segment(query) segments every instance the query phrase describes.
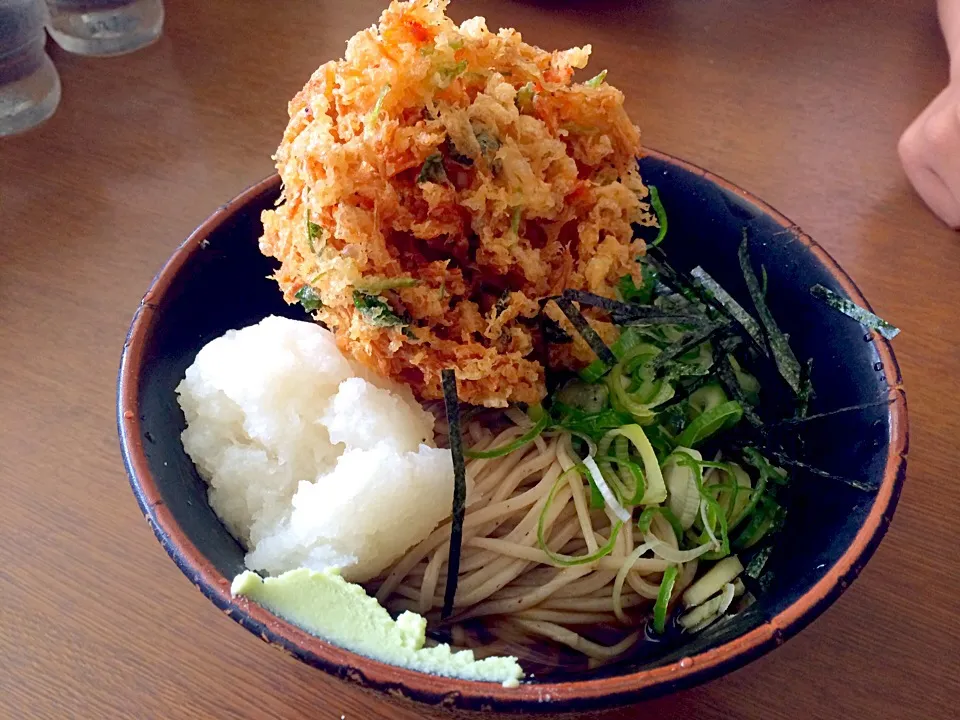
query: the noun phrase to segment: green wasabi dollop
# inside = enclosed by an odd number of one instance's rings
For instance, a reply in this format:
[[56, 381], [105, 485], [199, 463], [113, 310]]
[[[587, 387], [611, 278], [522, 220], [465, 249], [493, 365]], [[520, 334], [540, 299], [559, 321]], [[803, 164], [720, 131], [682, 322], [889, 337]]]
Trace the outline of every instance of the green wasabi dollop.
[[244, 571], [233, 580], [230, 593], [246, 597], [312, 634], [352, 651], [376, 660], [431, 674], [476, 681], [499, 682], [506, 687], [517, 687], [524, 674], [515, 657], [490, 657], [477, 660], [471, 650], [453, 652], [447, 644], [426, 648], [426, 620], [414, 612], [404, 612], [395, 621], [384, 608], [360, 586], [346, 581], [335, 568], [320, 572], [300, 567], [276, 577], [262, 578], [254, 572]]

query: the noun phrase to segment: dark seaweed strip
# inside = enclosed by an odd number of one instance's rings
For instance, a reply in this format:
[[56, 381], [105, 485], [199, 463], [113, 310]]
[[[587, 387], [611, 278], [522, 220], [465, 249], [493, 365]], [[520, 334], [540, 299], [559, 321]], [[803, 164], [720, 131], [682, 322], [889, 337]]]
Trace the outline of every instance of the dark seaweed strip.
[[727, 326], [712, 324], [689, 334], [683, 341], [666, 349], [656, 356], [650, 366], [655, 370], [661, 369], [669, 363], [701, 345], [719, 331]]
[[457, 392], [455, 374], [452, 369], [444, 369], [441, 374], [445, 408], [449, 429], [449, 443], [454, 467], [454, 485], [451, 534], [447, 568], [447, 574], [441, 618], [446, 619], [452, 612], [457, 588], [465, 511], [466, 490], [465, 469], [459, 401]]
[[765, 355], [770, 356], [760, 325], [725, 289], [699, 265], [690, 272], [696, 283], [718, 303], [722, 305], [728, 314], [747, 332], [758, 348], [762, 350]]
[[662, 251], [654, 247], [649, 247], [645, 260], [657, 273], [657, 278], [659, 282], [678, 293], [692, 302], [704, 302], [709, 306], [713, 304], [708, 297], [703, 296], [696, 286], [670, 265]]
[[744, 411], [744, 416], [750, 424], [756, 428], [760, 428], [764, 424], [753, 408], [739, 384], [730, 359], [730, 354], [728, 353], [716, 364], [719, 377], [727, 392], [734, 398], [739, 401]]
[[862, 307], [840, 296], [824, 286], [817, 284], [810, 288], [811, 294], [822, 300], [831, 307], [845, 315], [855, 320], [869, 329], [876, 331], [887, 340], [891, 340], [901, 332], [898, 328]]
[[812, 381], [813, 358], [811, 357], [802, 368], [800, 388], [797, 399], [797, 408], [795, 418], [800, 419], [807, 417], [809, 409], [809, 405], [815, 393], [813, 388]]
[[572, 289], [563, 290], [561, 297], [571, 301], [575, 301], [582, 305], [600, 308], [609, 312], [628, 313], [638, 308], [639, 306], [598, 295], [590, 292]]
[[847, 413], [878, 407], [886, 406], [891, 404], [895, 401], [891, 399], [884, 399], [886, 400], [876, 401], [843, 407], [832, 410], [814, 414], [809, 414], [803, 417], [787, 418], [770, 423], [771, 427], [782, 426], [794, 426], [812, 421]]
[[819, 469], [815, 467], [792, 458], [782, 451], [772, 447], [766, 446], [764, 450], [783, 464], [802, 470], [817, 476], [841, 482], [857, 490], [868, 493], [875, 493], [879, 490], [878, 486], [872, 485], [858, 480], [837, 475]]
[[659, 230], [657, 236], [651, 243], [651, 247], [656, 247], [663, 241], [667, 233], [668, 227], [667, 214], [661, 202], [657, 188], [649, 184], [648, 188], [650, 195], [651, 205], [658, 220]]
[[678, 324], [701, 325], [707, 322], [705, 318], [687, 313], [669, 312], [655, 306], [644, 305], [607, 298], [590, 292], [568, 289], [563, 292], [562, 297], [580, 304], [598, 308], [609, 312], [613, 321], [619, 325]]
[[596, 332], [589, 324], [587, 320], [571, 301], [563, 296], [554, 300], [557, 305], [574, 326], [584, 340], [601, 360], [611, 366], [617, 363], [617, 358]]
[[558, 323], [544, 313], [540, 313], [539, 319], [544, 338], [548, 343], [555, 344], [564, 344], [571, 343], [574, 339], [567, 333], [566, 333]]
[[684, 314], [672, 314], [668, 313], [644, 315], [622, 315], [615, 313], [610, 318], [617, 324], [623, 326], [639, 326], [668, 324], [695, 327], [707, 327], [712, 325], [709, 320], [700, 316]]
[[752, 267], [749, 255], [749, 244], [745, 227], [744, 229], [743, 240], [740, 246], [739, 253], [740, 266], [748, 289], [758, 314], [760, 321], [766, 332], [767, 338], [774, 360], [781, 375], [796, 395], [800, 393], [800, 385], [801, 367], [786, 338], [777, 325], [763, 297], [758, 279]]

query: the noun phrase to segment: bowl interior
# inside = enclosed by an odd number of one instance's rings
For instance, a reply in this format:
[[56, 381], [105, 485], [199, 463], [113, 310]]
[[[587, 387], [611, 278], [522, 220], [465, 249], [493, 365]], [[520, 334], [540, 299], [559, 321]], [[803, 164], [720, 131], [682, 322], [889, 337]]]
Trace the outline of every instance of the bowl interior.
[[[179, 442], [184, 422], [173, 391], [201, 346], [230, 329], [249, 325], [272, 313], [306, 320], [299, 306], [287, 306], [270, 276], [275, 266], [258, 251], [261, 211], [273, 205], [278, 189], [276, 182], [241, 205], [228, 207], [207, 235], [194, 235], [180, 252], [184, 262], [164, 291], [150, 292], [143, 301], [154, 309], [153, 323], [143, 336], [142, 369], [136, 390], [145, 459], [159, 496], [177, 526], [213, 567], [228, 580], [243, 569], [243, 551], [208, 506], [205, 486]], [[815, 250], [784, 219], [767, 212], [738, 191], [708, 179], [700, 171], [653, 154], [640, 163], [645, 182], [656, 185], [669, 216], [669, 231], [663, 247], [673, 265], [682, 270], [700, 264], [746, 307], [752, 309], [736, 257], [744, 227], [750, 235], [753, 260], [769, 272], [769, 305], [800, 359], [813, 358], [814, 397], [811, 413], [887, 399], [898, 378], [895, 368], [884, 368], [872, 337], [864, 329], [813, 298], [807, 289], [818, 282], [846, 296], [840, 283], [844, 277], [822, 263]], [[748, 632], [799, 600], [851, 545], [874, 503], [874, 495], [809, 473], [797, 472], [786, 528], [770, 560], [771, 584], [757, 604], [733, 620], [662, 653], [598, 671], [596, 676], [622, 675], [672, 662], [718, 646]], [[883, 476], [891, 441], [890, 409], [883, 405], [806, 424], [800, 432], [819, 469], [877, 485]], [[142, 498], [136, 476], [133, 487]]]

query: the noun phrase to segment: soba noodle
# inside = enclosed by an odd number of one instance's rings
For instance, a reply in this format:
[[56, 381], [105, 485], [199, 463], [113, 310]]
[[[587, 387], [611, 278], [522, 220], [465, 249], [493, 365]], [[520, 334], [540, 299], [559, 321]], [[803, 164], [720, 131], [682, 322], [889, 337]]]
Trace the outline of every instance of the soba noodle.
[[[503, 640], [515, 633], [548, 639], [582, 653], [594, 665], [619, 658], [630, 651], [643, 635], [638, 630], [658, 594], [664, 571], [672, 564], [652, 553], [657, 542], [676, 551], [680, 540], [667, 520], [655, 516], [647, 533], [626, 530], [609, 507], [599, 510], [589, 508], [587, 485], [578, 468], [579, 459], [573, 451], [570, 432], [552, 432], [517, 450], [498, 458], [470, 460], [467, 464], [468, 496], [454, 615], [450, 619], [454, 640], [466, 640], [461, 623], [476, 618], [496, 619], [486, 628]], [[448, 521], [403, 556], [378, 584], [377, 600], [394, 610], [412, 609], [436, 621], [443, 599], [451, 526]], [[530, 425], [523, 413], [508, 413], [514, 424], [495, 436], [478, 421], [468, 423], [464, 432], [478, 450], [505, 445], [520, 436]], [[681, 562], [671, 597], [678, 598], [695, 578], [698, 560], [694, 558]], [[566, 566], [553, 559], [558, 556], [594, 555], [611, 537], [616, 532], [610, 554], [582, 564]], [[620, 639], [604, 645], [584, 635], [581, 627], [599, 625], [616, 628]], [[550, 554], [538, 543], [538, 523], [542, 516], [543, 538]]]

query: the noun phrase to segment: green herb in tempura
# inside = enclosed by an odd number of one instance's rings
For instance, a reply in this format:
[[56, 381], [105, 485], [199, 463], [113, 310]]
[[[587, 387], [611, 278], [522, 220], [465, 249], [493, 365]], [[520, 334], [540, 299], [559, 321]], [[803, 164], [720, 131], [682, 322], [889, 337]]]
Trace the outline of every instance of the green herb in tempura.
[[374, 278], [358, 282], [355, 286], [357, 290], [369, 295], [376, 295], [383, 291], [415, 287], [421, 282], [417, 279], [407, 276], [391, 278]]
[[320, 308], [323, 304], [319, 294], [314, 288], [309, 285], [304, 285], [295, 293], [295, 297], [307, 312], [314, 312]]
[[318, 240], [323, 241], [323, 229], [319, 224], [312, 222], [309, 209], [307, 215], [306, 227], [307, 239], [311, 252], [316, 253], [324, 247], [322, 243], [318, 248], [315, 242]]
[[380, 92], [373, 108], [367, 117], [367, 124], [372, 127], [378, 122], [385, 98], [391, 89], [391, 85], [388, 83], [383, 86]]
[[354, 305], [366, 322], [376, 327], [408, 327], [409, 322], [394, 312], [387, 301], [382, 296], [365, 292], [361, 290], [354, 290], [353, 295]]
[[590, 88], [598, 88], [604, 81], [607, 75], [607, 70], [603, 69], [599, 74], [585, 82], [584, 85]]
[[442, 155], [438, 152], [433, 152], [425, 160], [416, 181], [419, 185], [426, 182], [441, 183], [448, 183], [449, 181], [443, 163]]

